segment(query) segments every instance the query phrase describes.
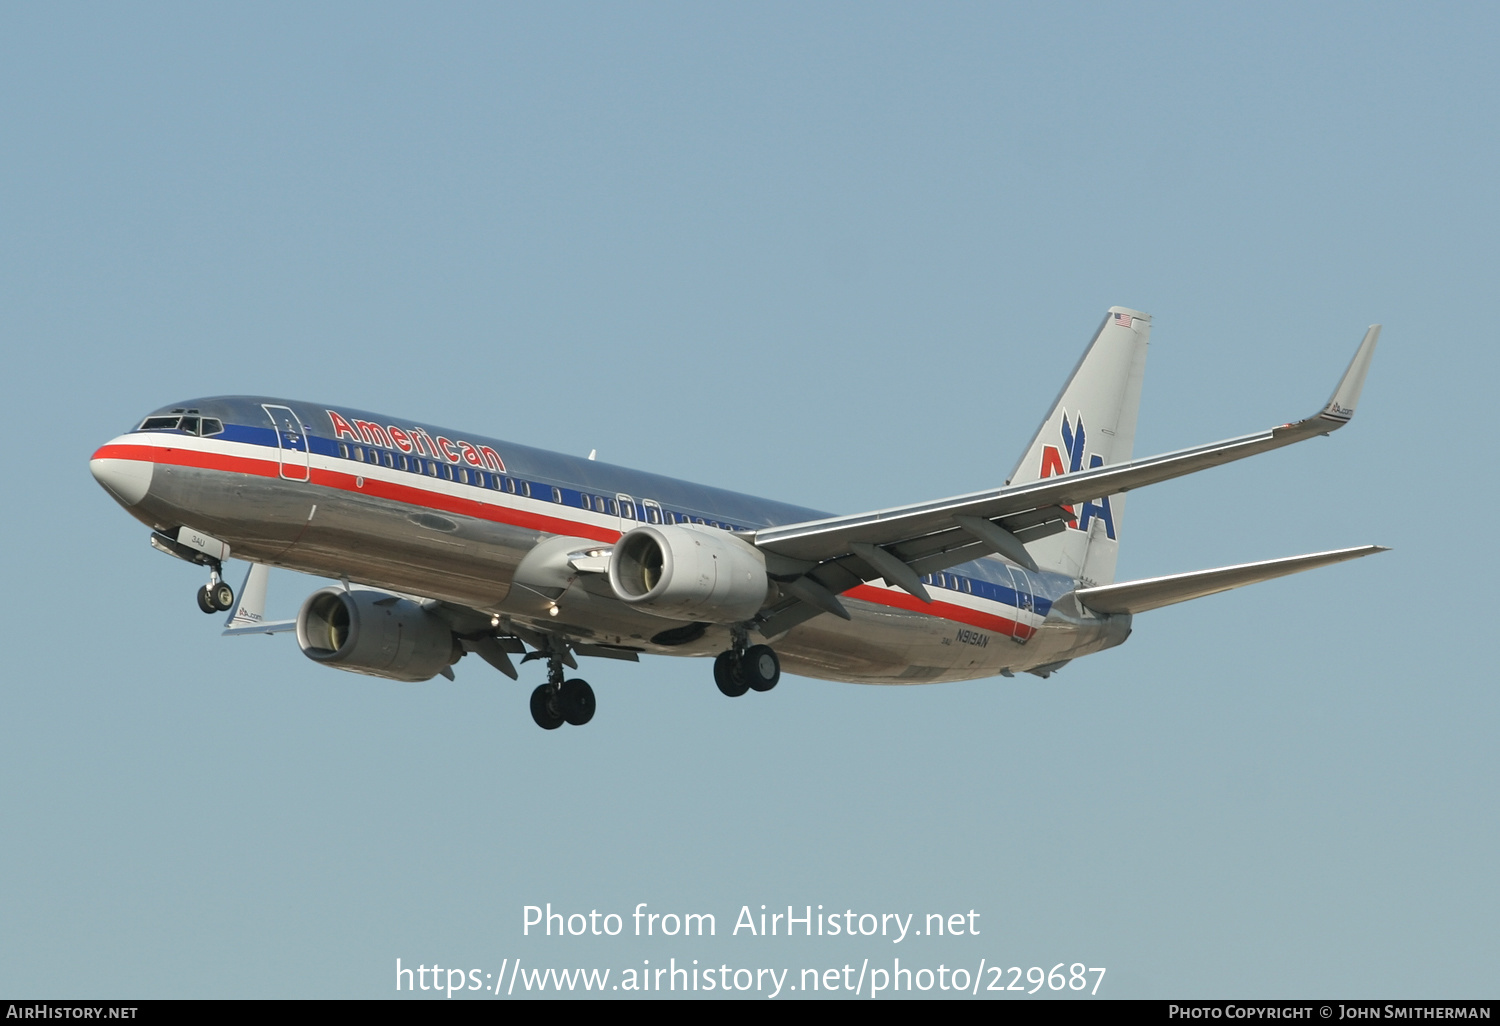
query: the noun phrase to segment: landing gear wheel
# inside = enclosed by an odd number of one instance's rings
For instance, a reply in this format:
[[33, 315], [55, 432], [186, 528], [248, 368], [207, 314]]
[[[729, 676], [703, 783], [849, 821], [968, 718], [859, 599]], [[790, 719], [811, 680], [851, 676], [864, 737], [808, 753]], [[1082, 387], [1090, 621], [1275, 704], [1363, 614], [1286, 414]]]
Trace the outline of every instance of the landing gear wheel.
[[209, 596], [218, 611], [226, 611], [233, 607], [235, 597], [234, 592], [230, 585], [222, 581], [209, 587]]
[[555, 730], [564, 723], [564, 716], [555, 710], [554, 690], [550, 685], [544, 684], [537, 687], [533, 692], [530, 699], [530, 710], [535, 722], [544, 730]]
[[590, 685], [584, 679], [567, 680], [562, 686], [557, 702], [567, 723], [574, 726], [586, 725], [592, 718], [596, 709], [595, 695]]
[[197, 591], [196, 596], [198, 606], [203, 613], [208, 614], [213, 614], [220, 611], [214, 601], [211, 591], [211, 586], [205, 585]]
[[719, 690], [728, 697], [740, 697], [746, 693], [750, 685], [744, 681], [739, 671], [739, 665], [733, 652], [727, 650], [717, 656], [714, 663], [714, 678]]
[[771, 648], [765, 645], [757, 645], [748, 648], [740, 659], [738, 665], [738, 676], [749, 688], [759, 692], [765, 692], [774, 688], [779, 681], [780, 672], [779, 659]]

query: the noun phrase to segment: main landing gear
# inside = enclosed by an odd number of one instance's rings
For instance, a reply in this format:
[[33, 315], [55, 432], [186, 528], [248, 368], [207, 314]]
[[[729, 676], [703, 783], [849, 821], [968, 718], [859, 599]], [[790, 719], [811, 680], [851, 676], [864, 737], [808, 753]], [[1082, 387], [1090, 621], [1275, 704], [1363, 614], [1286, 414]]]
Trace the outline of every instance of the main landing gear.
[[756, 645], [745, 648], [737, 648], [720, 653], [714, 663], [714, 679], [720, 691], [728, 697], [740, 697], [750, 690], [761, 692], [769, 691], [777, 685], [780, 675], [779, 659], [771, 648], [765, 645]]
[[530, 699], [530, 710], [536, 724], [546, 730], [556, 729], [565, 723], [580, 727], [592, 720], [596, 707], [596, 699], [591, 686], [582, 679], [564, 680], [563, 663], [559, 656], [553, 655], [548, 658], [548, 682], [535, 688]]
[[198, 606], [203, 613], [212, 614], [229, 610], [234, 605], [235, 595], [232, 587], [220, 578], [220, 567], [212, 567], [209, 583], [198, 590], [196, 594]]

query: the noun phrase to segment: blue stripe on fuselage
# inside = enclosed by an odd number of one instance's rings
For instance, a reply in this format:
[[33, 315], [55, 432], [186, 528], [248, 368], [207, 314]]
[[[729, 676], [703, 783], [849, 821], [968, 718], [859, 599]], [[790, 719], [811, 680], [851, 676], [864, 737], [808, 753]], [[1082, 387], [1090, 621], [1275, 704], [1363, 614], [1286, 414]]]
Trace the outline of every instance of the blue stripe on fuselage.
[[[306, 444], [311, 452], [359, 467], [362, 463], [342, 454], [327, 411], [332, 408], [348, 419], [422, 430], [435, 438], [461, 439], [495, 449], [506, 463], [505, 477], [532, 484], [531, 501], [552, 510], [560, 509], [550, 494], [554, 486], [562, 491], [562, 508], [581, 510], [580, 497], [583, 493], [615, 500], [620, 493], [634, 497], [638, 522], [644, 522], [644, 499], [660, 504], [664, 512], [721, 523], [746, 530], [826, 518], [828, 513], [641, 471], [413, 421], [394, 419], [347, 407], [330, 407], [268, 397], [231, 396], [196, 399], [161, 408], [154, 416], [189, 407], [224, 421], [224, 431], [213, 438], [278, 450], [277, 430], [270, 426], [262, 404], [292, 408], [306, 428]], [[973, 596], [1016, 610], [1020, 604], [1007, 565], [997, 558], [983, 558], [952, 567], [945, 572], [968, 584]], [[1032, 586], [1034, 612], [1046, 616], [1054, 600], [1077, 585], [1063, 574], [1027, 574]], [[405, 456], [396, 449], [344, 440], [343, 445]], [[507, 499], [526, 500], [526, 496], [506, 492]], [[934, 584], [939, 591], [956, 590]]]

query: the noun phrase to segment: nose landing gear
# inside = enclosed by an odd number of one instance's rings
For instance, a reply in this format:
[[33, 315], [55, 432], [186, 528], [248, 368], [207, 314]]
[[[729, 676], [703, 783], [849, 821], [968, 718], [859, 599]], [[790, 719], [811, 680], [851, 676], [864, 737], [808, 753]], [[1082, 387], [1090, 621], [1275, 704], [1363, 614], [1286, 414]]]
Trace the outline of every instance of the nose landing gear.
[[750, 690], [764, 692], [773, 689], [779, 681], [780, 674], [779, 659], [771, 648], [765, 645], [756, 645], [728, 650], [716, 657], [714, 665], [714, 680], [720, 691], [728, 697], [740, 697]]
[[218, 566], [211, 569], [210, 582], [198, 590], [196, 596], [199, 609], [208, 615], [229, 610], [234, 605], [235, 595], [232, 587], [221, 579]]

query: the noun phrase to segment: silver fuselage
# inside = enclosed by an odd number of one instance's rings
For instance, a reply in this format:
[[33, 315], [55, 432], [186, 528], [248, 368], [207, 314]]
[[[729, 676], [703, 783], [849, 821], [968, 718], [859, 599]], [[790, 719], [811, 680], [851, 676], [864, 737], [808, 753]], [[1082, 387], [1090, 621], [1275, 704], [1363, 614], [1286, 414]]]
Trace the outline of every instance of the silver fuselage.
[[[566, 556], [592, 544], [607, 548], [625, 531], [644, 523], [696, 522], [742, 532], [825, 517], [817, 511], [495, 440], [357, 411], [264, 397], [219, 397], [186, 401], [152, 416], [184, 413], [223, 426], [211, 436], [180, 430], [134, 430], [105, 443], [93, 456], [94, 475], [133, 516], [162, 533], [188, 526], [229, 543], [234, 557], [447, 603], [583, 641], [666, 655], [712, 656], [729, 646], [729, 628], [712, 625], [685, 642], [682, 621], [665, 619], [616, 598], [605, 575], [571, 571]], [[770, 639], [788, 672], [851, 682], [895, 684], [963, 680], [1047, 666], [1119, 644], [1130, 634], [1129, 615], [1099, 616], [1078, 608], [1069, 597], [1078, 582], [1061, 574], [1029, 572], [999, 557], [984, 557], [929, 577], [930, 605], [876, 580], [843, 594], [850, 621], [823, 614]]]

